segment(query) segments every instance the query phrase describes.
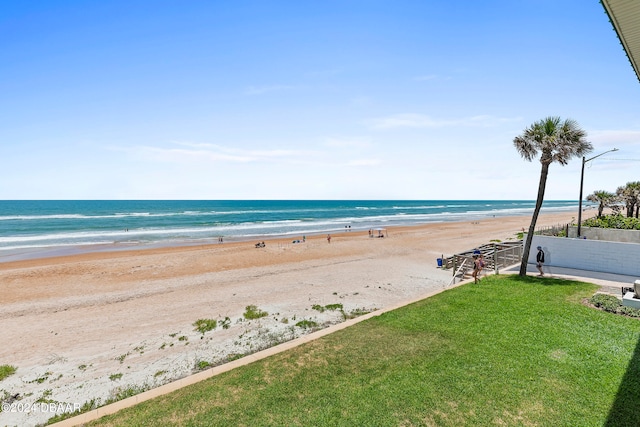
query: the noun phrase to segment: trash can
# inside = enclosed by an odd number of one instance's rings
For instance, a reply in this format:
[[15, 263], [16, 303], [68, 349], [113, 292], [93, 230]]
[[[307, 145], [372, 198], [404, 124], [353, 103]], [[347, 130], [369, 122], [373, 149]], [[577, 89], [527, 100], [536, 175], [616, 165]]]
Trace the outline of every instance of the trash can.
[[443, 259], [441, 258], [437, 258], [437, 265], [438, 267], [442, 267], [443, 263]]

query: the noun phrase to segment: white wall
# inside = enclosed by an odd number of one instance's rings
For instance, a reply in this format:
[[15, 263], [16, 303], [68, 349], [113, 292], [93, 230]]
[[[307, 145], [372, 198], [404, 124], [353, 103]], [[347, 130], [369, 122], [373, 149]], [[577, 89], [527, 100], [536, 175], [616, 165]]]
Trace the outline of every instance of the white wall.
[[536, 263], [537, 246], [542, 246], [545, 253], [545, 265], [563, 267], [633, 276], [640, 276], [640, 244], [608, 241], [544, 236], [534, 235], [528, 262]]
[[[640, 243], [640, 230], [626, 230], [616, 229], [583, 227], [580, 228], [582, 236], [592, 240], [600, 240], [635, 243]], [[574, 239], [577, 235], [577, 226], [571, 226], [569, 229], [569, 237]]]

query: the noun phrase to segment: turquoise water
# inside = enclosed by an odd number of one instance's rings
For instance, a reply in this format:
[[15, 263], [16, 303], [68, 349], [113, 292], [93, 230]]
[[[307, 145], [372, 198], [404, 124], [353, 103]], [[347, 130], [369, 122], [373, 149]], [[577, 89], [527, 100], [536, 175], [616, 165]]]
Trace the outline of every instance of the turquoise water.
[[[534, 201], [289, 201], [106, 201], [0, 201], [0, 261], [47, 255], [64, 249], [65, 253], [137, 247], [166, 246], [217, 242], [220, 236], [226, 241], [260, 239], [278, 236], [299, 236], [342, 231], [350, 226], [352, 231], [374, 228], [422, 224], [438, 222], [475, 220], [495, 216], [530, 215], [534, 209]], [[544, 201], [543, 212], [575, 211], [578, 207], [577, 201]]]

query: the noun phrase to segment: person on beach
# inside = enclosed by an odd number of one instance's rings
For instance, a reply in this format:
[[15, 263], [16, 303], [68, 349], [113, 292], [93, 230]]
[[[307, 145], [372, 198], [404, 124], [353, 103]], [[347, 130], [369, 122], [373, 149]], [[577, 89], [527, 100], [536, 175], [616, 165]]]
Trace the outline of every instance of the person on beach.
[[329, 234], [328, 233], [327, 238], [328, 243], [331, 243], [331, 235]]
[[539, 272], [538, 276], [544, 276], [543, 267], [545, 260], [545, 256], [544, 251], [543, 251], [541, 246], [537, 247], [538, 252], [536, 256], [536, 266]]
[[477, 283], [477, 263], [478, 255], [473, 254], [475, 255], [472, 256], [473, 260], [473, 267], [472, 276], [474, 279], [474, 283]]
[[478, 283], [479, 279], [478, 277], [484, 267], [483, 255], [481, 254], [479, 255], [475, 255], [473, 256], [474, 260], [474, 264], [473, 271], [472, 275], [474, 279], [474, 283]]

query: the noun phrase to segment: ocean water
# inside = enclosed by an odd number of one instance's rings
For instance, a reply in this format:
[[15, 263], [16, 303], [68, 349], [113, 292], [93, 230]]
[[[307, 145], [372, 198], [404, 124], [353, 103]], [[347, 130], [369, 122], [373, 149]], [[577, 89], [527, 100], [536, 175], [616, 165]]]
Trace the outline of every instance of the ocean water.
[[[306, 235], [341, 232], [348, 226], [353, 231], [374, 228], [421, 224], [439, 222], [476, 220], [494, 216], [531, 215], [536, 201], [496, 201], [486, 200], [464, 201], [234, 201], [153, 201], [85, 200], [81, 201], [0, 201], [0, 262], [28, 258], [102, 250], [129, 249], [133, 247], [151, 247], [214, 243], [221, 237], [226, 241], [242, 241], [280, 236], [300, 237]], [[543, 212], [573, 211], [578, 209], [578, 201], [544, 201]]]

